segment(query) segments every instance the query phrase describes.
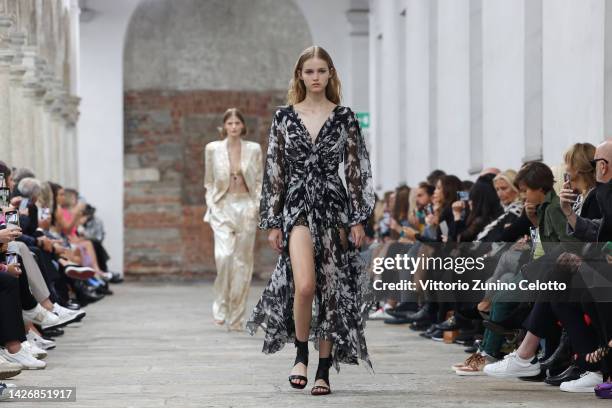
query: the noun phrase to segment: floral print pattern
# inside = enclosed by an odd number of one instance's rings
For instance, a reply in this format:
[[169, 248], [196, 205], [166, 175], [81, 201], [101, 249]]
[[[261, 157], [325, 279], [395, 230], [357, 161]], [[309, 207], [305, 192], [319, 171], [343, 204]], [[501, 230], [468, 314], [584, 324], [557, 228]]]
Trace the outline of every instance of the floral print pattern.
[[[359, 223], [365, 224], [373, 212], [375, 200], [369, 156], [355, 115], [349, 107], [336, 106], [322, 127], [316, 139], [312, 141], [305, 126], [291, 105], [276, 110], [270, 132], [261, 197], [259, 229], [278, 228], [282, 230], [282, 250], [270, 279], [247, 324], [247, 329], [252, 336], [260, 326], [265, 332], [263, 352], [267, 354], [279, 351], [288, 342], [293, 343], [295, 336], [293, 309], [294, 290], [288, 244], [291, 230], [300, 215], [306, 216], [313, 240], [316, 284], [310, 339], [318, 349], [318, 339], [327, 339], [333, 342], [331, 357], [335, 368], [339, 372], [339, 363], [358, 364], [359, 359], [365, 361], [367, 369], [372, 370], [364, 335], [366, 307], [372, 295], [364, 261], [350, 239], [350, 227]], [[344, 163], [344, 186], [339, 170], [340, 163]]]

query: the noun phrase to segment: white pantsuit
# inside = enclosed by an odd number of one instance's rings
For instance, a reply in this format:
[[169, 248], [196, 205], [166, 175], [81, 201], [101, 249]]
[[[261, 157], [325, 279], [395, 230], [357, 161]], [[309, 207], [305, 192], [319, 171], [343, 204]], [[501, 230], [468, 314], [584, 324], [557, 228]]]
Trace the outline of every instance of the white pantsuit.
[[249, 192], [231, 194], [228, 190], [230, 185], [230, 166], [229, 153], [227, 139], [206, 144], [205, 155], [205, 181], [207, 209], [203, 221], [210, 223], [214, 233], [214, 250], [217, 275], [214, 285], [215, 299], [212, 308], [214, 320], [226, 321], [229, 329], [239, 330], [243, 328], [245, 310], [253, 269], [253, 255], [256, 232], [259, 217], [258, 213], [263, 173], [261, 145], [254, 142], [241, 140], [241, 150], [240, 169]]

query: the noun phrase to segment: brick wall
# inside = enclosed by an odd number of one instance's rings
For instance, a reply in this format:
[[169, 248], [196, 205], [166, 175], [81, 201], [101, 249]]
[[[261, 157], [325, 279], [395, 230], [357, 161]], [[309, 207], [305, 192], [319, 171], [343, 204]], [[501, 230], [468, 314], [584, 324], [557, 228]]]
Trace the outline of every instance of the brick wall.
[[[276, 106], [284, 104], [285, 91], [127, 91], [125, 95], [125, 138], [124, 143], [125, 165], [125, 270], [128, 275], [159, 275], [181, 277], [209, 277], [215, 274], [212, 230], [202, 219], [205, 211], [203, 182], [204, 172], [204, 148], [207, 143], [220, 138], [217, 129], [221, 122], [223, 112], [229, 107], [238, 107], [245, 114], [249, 133], [246, 138], [260, 143], [265, 156], [269, 126]], [[255, 249], [256, 253], [255, 274], [266, 277], [270, 274], [277, 257], [267, 246], [265, 232], [258, 231]]]

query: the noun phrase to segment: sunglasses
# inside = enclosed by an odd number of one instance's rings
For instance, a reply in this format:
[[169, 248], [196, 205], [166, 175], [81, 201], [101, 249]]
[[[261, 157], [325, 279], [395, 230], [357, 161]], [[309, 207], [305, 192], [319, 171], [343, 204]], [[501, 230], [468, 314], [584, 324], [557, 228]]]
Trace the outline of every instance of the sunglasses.
[[590, 160], [590, 163], [593, 168], [597, 168], [596, 167], [598, 161], [602, 161], [606, 163], [607, 164], [609, 164], [608, 160], [604, 158], [595, 158], [597, 159]]

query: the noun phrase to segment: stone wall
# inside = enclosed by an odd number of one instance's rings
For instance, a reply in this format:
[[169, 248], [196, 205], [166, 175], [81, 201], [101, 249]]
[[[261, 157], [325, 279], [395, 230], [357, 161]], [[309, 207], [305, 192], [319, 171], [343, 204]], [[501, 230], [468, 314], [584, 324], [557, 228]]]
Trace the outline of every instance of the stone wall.
[[[205, 208], [203, 181], [204, 173], [204, 147], [208, 142], [219, 139], [218, 129], [224, 112], [228, 107], [237, 107], [244, 112], [249, 130], [246, 139], [259, 142], [265, 155], [270, 123], [275, 107], [284, 103], [284, 92], [272, 91], [194, 91], [190, 92], [148, 91], [132, 91], [125, 94], [125, 235], [125, 268], [130, 274], [198, 276], [211, 276], [215, 272], [212, 231], [208, 224], [202, 221]], [[257, 232], [255, 274], [270, 274], [277, 256], [268, 248], [265, 232]]]

